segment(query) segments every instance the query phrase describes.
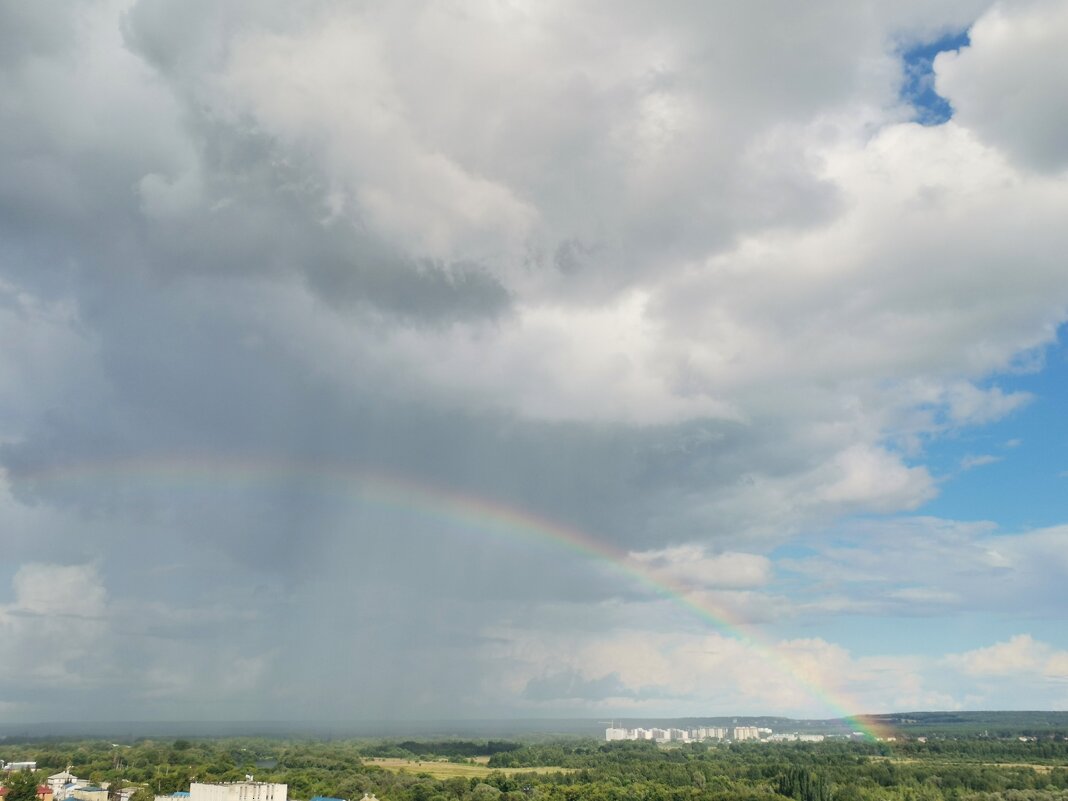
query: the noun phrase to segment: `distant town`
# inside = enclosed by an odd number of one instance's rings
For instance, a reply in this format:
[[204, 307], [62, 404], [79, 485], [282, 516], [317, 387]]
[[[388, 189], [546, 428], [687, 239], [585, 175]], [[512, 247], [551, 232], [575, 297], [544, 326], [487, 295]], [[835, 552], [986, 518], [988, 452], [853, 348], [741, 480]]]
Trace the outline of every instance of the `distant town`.
[[610, 727], [605, 730], [605, 741], [642, 740], [653, 741], [658, 743], [681, 742], [725, 741], [730, 742], [760, 741], [765, 742], [786, 742], [790, 741], [809, 742], [823, 742], [827, 736], [821, 734], [775, 733], [771, 728], [748, 726], [728, 727], [700, 727], [688, 729], [672, 728], [628, 728]]

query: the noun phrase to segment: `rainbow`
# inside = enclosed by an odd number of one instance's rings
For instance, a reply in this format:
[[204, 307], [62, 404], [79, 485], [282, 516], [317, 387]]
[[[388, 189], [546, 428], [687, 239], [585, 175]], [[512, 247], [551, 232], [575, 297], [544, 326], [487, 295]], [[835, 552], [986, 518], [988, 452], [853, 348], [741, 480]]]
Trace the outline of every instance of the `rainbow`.
[[218, 486], [225, 482], [243, 482], [251, 485], [280, 480], [310, 481], [318, 488], [375, 504], [449, 520], [494, 536], [559, 546], [603, 565], [687, 611], [723, 635], [736, 640], [854, 729], [876, 739], [893, 735], [891, 730], [877, 719], [856, 714], [856, 704], [841, 692], [833, 691], [804, 676], [806, 672], [771, 644], [760, 639], [725, 609], [694, 597], [692, 589], [635, 560], [631, 554], [582, 530], [513, 506], [394, 475], [335, 462], [269, 458], [242, 459], [173, 455], [54, 465], [46, 468], [9, 471], [8, 480], [22, 484], [31, 489], [82, 485], [106, 477], [129, 481], [162, 480], [168, 488]]

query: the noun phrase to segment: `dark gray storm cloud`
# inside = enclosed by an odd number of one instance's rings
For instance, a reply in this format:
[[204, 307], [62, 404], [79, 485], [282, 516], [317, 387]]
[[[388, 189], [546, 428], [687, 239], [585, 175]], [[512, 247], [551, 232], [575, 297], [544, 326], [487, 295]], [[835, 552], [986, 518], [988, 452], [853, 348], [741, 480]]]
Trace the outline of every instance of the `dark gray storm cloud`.
[[622, 697], [634, 697], [638, 694], [630, 690], [623, 684], [617, 674], [609, 674], [597, 679], [587, 679], [573, 672], [562, 672], [542, 677], [531, 679], [524, 690], [524, 696], [532, 700], [539, 701], [568, 699], [597, 700]]

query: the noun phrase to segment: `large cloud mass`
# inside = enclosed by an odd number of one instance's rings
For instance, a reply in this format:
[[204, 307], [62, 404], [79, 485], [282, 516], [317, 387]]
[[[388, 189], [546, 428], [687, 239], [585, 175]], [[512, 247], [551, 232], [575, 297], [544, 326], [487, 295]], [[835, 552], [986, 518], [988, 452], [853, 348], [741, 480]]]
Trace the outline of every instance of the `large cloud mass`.
[[[335, 714], [347, 716], [566, 713], [569, 709], [730, 710], [732, 687], [752, 710], [825, 713], [805, 688], [832, 687], [864, 708], [1003, 702], [972, 685], [1018, 652], [1033, 672], [1060, 670], [1064, 644], [1021, 638], [1020, 629], [943, 654], [857, 653], [810, 630], [829, 615], [952, 616], [989, 609], [970, 574], [937, 572], [950, 553], [983, 572], [983, 552], [1014, 560], [1013, 591], [1029, 583], [1050, 615], [1061, 562], [1042, 562], [1060, 528], [1018, 533], [1001, 548], [997, 526], [895, 517], [931, 501], [944, 478], [926, 459], [930, 444], [1016, 415], [1035, 399], [1006, 377], [1037, 369], [1068, 313], [1068, 187], [1062, 54], [1068, 51], [1068, 10], [1063, 2], [822, 3], [713, 4], [208, 2], [89, 0], [75, 4], [0, 4], [0, 329], [0, 454], [5, 474], [0, 516], [10, 600], [0, 607], [0, 628], [32, 649], [36, 630], [70, 640], [70, 651], [46, 670], [16, 660], [0, 675], [0, 699], [31, 719], [55, 711], [40, 688], [81, 686], [86, 716], [107, 716], [105, 689], [136, 674], [129, 716]], [[722, 619], [761, 628], [765, 652], [806, 678], [771, 692], [764, 673], [730, 670], [741, 644], [705, 630], [634, 580], [635, 572]], [[901, 93], [908, 47], [968, 29], [970, 44], [934, 59], [934, 84], [956, 112], [944, 125], [923, 126]], [[95, 669], [78, 668], [87, 641], [123, 641]], [[894, 579], [838, 580], [871, 564], [894, 565]], [[685, 676], [669, 667], [689, 652], [703, 654]], [[36, 587], [47, 581], [65, 586], [43, 607]], [[589, 558], [589, 552], [627, 554], [614, 569]], [[953, 665], [958, 685], [936, 680], [939, 665]], [[720, 675], [715, 693], [699, 677]]]

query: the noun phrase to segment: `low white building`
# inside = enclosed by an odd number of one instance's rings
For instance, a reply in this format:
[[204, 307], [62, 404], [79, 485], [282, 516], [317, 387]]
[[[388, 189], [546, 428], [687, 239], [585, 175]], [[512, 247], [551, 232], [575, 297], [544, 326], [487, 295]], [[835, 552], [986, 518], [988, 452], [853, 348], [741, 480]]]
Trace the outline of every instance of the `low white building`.
[[86, 787], [89, 783], [87, 779], [81, 779], [74, 775], [70, 772], [71, 766], [68, 766], [66, 770], [52, 775], [47, 778], [47, 785], [52, 789], [54, 801], [65, 801], [72, 796], [74, 791]]
[[69, 784], [74, 784], [79, 778], [70, 773], [70, 765], [66, 770], [52, 775], [47, 778], [46, 782], [53, 792], [53, 798], [57, 801], [61, 798], [66, 798], [62, 792], [64, 787]]
[[189, 801], [288, 801], [288, 784], [252, 781], [250, 776], [248, 781], [217, 784], [195, 783], [190, 784]]

